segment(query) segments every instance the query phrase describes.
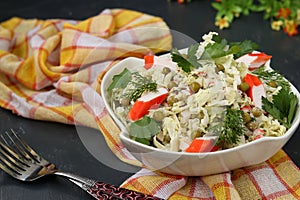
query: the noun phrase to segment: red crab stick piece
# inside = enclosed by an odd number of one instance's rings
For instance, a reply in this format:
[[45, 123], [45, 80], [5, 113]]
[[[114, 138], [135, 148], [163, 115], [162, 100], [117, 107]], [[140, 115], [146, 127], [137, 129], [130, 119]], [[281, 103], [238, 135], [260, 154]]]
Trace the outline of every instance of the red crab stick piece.
[[264, 134], [264, 131], [260, 129], [255, 129], [253, 132], [254, 140], [256, 140], [262, 138]]
[[244, 82], [245, 82], [249, 85], [249, 89], [247, 90], [247, 94], [251, 99], [256, 107], [262, 108], [262, 97], [266, 97], [266, 92], [264, 88], [262, 83], [257, 76], [250, 74], [246, 74], [246, 75], [244, 78]]
[[134, 104], [130, 110], [128, 114], [128, 118], [131, 120], [135, 121], [141, 118], [145, 115], [148, 114], [150, 109], [154, 109], [158, 108], [161, 103], [165, 100], [168, 94], [168, 90], [164, 88], [159, 88], [157, 92], [150, 92], [146, 93], [136, 100]]
[[149, 69], [153, 66], [154, 62], [154, 55], [148, 55], [144, 56], [144, 67], [145, 69]]
[[220, 148], [219, 147], [215, 145], [216, 139], [216, 137], [201, 137], [199, 138], [195, 138], [189, 146], [189, 147], [184, 150], [186, 152], [194, 153], [205, 152], [211, 152], [216, 151]]
[[242, 109], [239, 109], [245, 112], [250, 112], [252, 110], [251, 106], [246, 105], [240, 108]]
[[171, 58], [169, 57], [163, 56], [148, 55], [144, 56], [144, 67], [145, 69], [149, 69], [153, 67], [155, 64], [155, 67], [162, 69], [162, 68], [167, 67], [173, 71], [177, 71], [177, 63], [173, 62]]
[[273, 57], [262, 52], [260, 52], [254, 51], [254, 52], [246, 54], [235, 60], [238, 62], [242, 62], [245, 63], [249, 70], [254, 70], [262, 66]]

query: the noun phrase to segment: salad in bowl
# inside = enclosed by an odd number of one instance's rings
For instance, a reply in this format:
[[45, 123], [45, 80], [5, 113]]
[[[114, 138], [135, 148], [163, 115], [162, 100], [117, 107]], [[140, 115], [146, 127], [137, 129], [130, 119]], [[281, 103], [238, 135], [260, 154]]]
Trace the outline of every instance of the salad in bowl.
[[[121, 62], [108, 71], [103, 80], [101, 91], [108, 110], [122, 130], [121, 138], [128, 149], [132, 152], [138, 153], [154, 151], [157, 157], [152, 154], [137, 156], [145, 164], [156, 169], [159, 161], [160, 170], [168, 173], [188, 175], [202, 175], [220, 172], [247, 165], [264, 161], [274, 154], [286, 143], [299, 124], [299, 93], [283, 76], [270, 67], [271, 56], [255, 50], [259, 47], [251, 41], [229, 43], [215, 32], [211, 32], [203, 37], [203, 41], [183, 50], [172, 49], [171, 53], [163, 56], [147, 55], [144, 59], [130, 58]], [[223, 164], [214, 170], [200, 168], [191, 170], [180, 167], [186, 165], [178, 157], [193, 157], [201, 155], [202, 160], [210, 154], [214, 157], [226, 153], [231, 154], [246, 145], [263, 143], [257, 141], [274, 141], [269, 138], [283, 138], [272, 151], [254, 161], [241, 161], [231, 164]], [[166, 157], [171, 158], [172, 162], [168, 161], [161, 167], [161, 160]], [[168, 165], [177, 161], [176, 170]], [[218, 161], [223, 158], [219, 157]]]

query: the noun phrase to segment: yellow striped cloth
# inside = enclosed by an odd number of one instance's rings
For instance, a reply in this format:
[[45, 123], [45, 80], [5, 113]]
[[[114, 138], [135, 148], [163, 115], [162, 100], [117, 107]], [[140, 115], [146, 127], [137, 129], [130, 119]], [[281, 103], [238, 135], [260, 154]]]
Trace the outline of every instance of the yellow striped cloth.
[[[87, 126], [101, 130], [108, 145], [115, 154], [123, 161], [134, 165], [141, 166], [139, 162], [133, 158], [120, 141], [119, 135], [120, 131], [106, 111], [99, 90], [103, 75], [113, 64], [126, 57], [131, 56], [142, 57], [149, 53], [156, 53], [170, 50], [172, 41], [169, 28], [161, 18], [134, 11], [122, 9], [106, 9], [98, 15], [82, 21], [55, 19], [47, 20], [12, 18], [0, 24], [0, 106], [26, 118]], [[228, 173], [202, 177], [187, 177], [159, 174], [143, 169], [125, 181], [121, 186], [165, 198], [178, 199], [300, 199], [300, 174], [299, 170], [284, 152], [280, 151], [268, 161], [259, 165], [241, 169]]]
[[225, 173], [201, 177], [186, 177], [154, 173], [144, 168], [123, 183], [122, 187], [154, 195], [163, 198], [173, 200], [192, 200], [196, 199], [205, 200], [277, 200], [295, 200], [300, 199], [300, 174], [299, 170], [284, 151], [280, 150], [279, 152], [267, 161], [263, 163]]

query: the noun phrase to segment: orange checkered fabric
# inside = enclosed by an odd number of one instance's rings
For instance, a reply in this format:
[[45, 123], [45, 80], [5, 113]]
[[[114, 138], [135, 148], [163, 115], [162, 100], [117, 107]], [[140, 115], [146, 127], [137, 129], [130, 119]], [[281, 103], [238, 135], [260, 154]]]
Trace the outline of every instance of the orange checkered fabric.
[[284, 151], [281, 150], [266, 162], [256, 165], [235, 170], [231, 172], [200, 177], [191, 177], [175, 176], [164, 174], [158, 174], [146, 169], [141, 170], [123, 183], [122, 186], [133, 190], [141, 191], [145, 193], [154, 195], [165, 199], [176, 200], [226, 200], [224, 199], [233, 200], [295, 200], [300, 199], [300, 175], [299, 170]]
[[[123, 162], [143, 167], [127, 150], [121, 142], [119, 136], [120, 130], [108, 114], [104, 106], [99, 90], [103, 75], [110, 67], [120, 60], [129, 56], [142, 57], [147, 54], [167, 51], [171, 49], [172, 40], [169, 27], [161, 18], [130, 10], [120, 9], [106, 9], [98, 15], [82, 21], [57, 19], [47, 20], [12, 18], [0, 24], [0, 106], [26, 118], [87, 126], [100, 130], [110, 148]], [[202, 177], [186, 177], [155, 173], [144, 168], [124, 182], [121, 186], [157, 196], [162, 198], [181, 199], [300, 199], [300, 174], [299, 170], [284, 152], [280, 151], [269, 160], [261, 164], [226, 173]]]

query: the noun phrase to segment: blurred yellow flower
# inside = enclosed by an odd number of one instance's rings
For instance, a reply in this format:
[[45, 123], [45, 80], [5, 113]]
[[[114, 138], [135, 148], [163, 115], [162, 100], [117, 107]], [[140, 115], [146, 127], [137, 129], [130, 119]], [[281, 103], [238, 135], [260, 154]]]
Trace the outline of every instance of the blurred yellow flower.
[[229, 26], [228, 18], [226, 16], [221, 18], [217, 20], [216, 19], [215, 25], [219, 27], [221, 29], [230, 27]]
[[[263, 12], [264, 19], [270, 19], [271, 29], [277, 31], [282, 30], [290, 36], [297, 35], [299, 31], [300, 23], [300, 0], [257, 0], [259, 1], [251, 0], [213, 0], [211, 4], [213, 8], [217, 11], [215, 18], [215, 25], [220, 29], [229, 28], [234, 19], [238, 18], [242, 15], [247, 16], [252, 12]], [[176, 1], [179, 3], [188, 3], [194, 0], [167, 0], [170, 1]]]
[[281, 21], [273, 21], [271, 24], [272, 29], [278, 31], [280, 30], [282, 25], [283, 25], [283, 22]]
[[297, 29], [298, 25], [295, 20], [286, 20], [284, 24], [284, 32], [285, 32], [290, 36], [292, 36], [298, 34], [298, 30]]

